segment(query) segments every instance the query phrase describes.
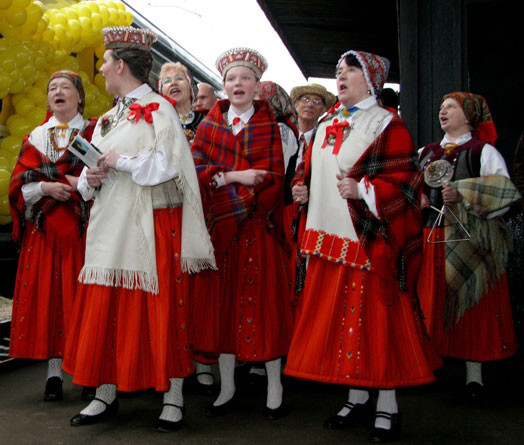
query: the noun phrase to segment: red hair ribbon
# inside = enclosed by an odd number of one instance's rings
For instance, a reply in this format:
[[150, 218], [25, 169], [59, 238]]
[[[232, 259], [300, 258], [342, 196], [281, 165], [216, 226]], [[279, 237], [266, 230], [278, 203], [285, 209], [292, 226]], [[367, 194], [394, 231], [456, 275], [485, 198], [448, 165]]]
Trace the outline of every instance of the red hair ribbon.
[[151, 124], [153, 123], [152, 111], [158, 110], [159, 104], [155, 102], [150, 103], [144, 107], [139, 104], [135, 102], [129, 106], [130, 112], [127, 118], [130, 121], [135, 120], [136, 123], [138, 123], [142, 114], [146, 123]]
[[325, 148], [327, 143], [330, 136], [335, 136], [335, 142], [333, 150], [333, 154], [336, 155], [339, 153], [340, 148], [343, 141], [343, 129], [349, 127], [349, 122], [345, 120], [341, 122], [338, 121], [338, 119], [334, 119], [333, 124], [326, 128], [326, 133], [324, 141], [321, 148]]

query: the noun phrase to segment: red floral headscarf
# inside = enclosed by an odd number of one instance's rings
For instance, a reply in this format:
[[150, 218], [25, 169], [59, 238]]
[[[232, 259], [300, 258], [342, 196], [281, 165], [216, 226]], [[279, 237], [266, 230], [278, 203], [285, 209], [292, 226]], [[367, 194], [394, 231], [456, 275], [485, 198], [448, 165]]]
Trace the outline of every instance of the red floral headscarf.
[[82, 115], [85, 107], [85, 94], [81, 77], [76, 73], [72, 71], [66, 70], [61, 70], [53, 73], [48, 82], [47, 86], [47, 90], [49, 90], [49, 85], [52, 80], [62, 77], [67, 79], [71, 81], [78, 92], [80, 97], [81, 101], [78, 105], [78, 112]]
[[262, 81], [260, 84], [260, 89], [258, 95], [261, 99], [266, 100], [269, 104], [278, 121], [289, 119], [297, 127], [297, 114], [292, 100], [285, 90], [279, 84], [269, 81]]
[[481, 95], [465, 92], [453, 92], [442, 97], [442, 102], [448, 98], [454, 99], [460, 104], [472, 128], [473, 135], [478, 139], [493, 145], [497, 138], [497, 133], [485, 98]]

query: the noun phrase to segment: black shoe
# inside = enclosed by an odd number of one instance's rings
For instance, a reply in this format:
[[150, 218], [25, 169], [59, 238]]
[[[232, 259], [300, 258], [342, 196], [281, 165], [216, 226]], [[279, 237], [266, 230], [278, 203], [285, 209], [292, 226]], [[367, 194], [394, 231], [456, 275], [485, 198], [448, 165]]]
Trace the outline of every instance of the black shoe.
[[213, 405], [208, 406], [205, 410], [205, 415], [208, 417], [216, 417], [221, 416], [226, 414], [230, 411], [233, 406], [234, 402], [234, 398], [231, 398], [230, 400], [223, 404], [217, 406]]
[[273, 409], [266, 406], [265, 409], [264, 414], [267, 419], [272, 420], [277, 420], [287, 416], [288, 412], [286, 408], [283, 403], [277, 408]]
[[196, 386], [197, 387], [199, 392], [206, 395], [215, 395], [216, 393], [216, 389], [214, 383], [208, 384], [201, 383], [197, 378], [201, 375], [208, 375], [212, 377], [214, 382], [214, 374], [210, 372], [200, 372], [195, 374], [195, 378]]
[[161, 432], [168, 432], [175, 431], [179, 429], [183, 426], [183, 418], [185, 414], [185, 407], [172, 404], [168, 403], [164, 403], [163, 406], [172, 406], [179, 409], [182, 414], [182, 418], [178, 421], [170, 421], [159, 418], [156, 423], [155, 430]]
[[376, 418], [385, 418], [391, 420], [391, 428], [387, 429], [374, 427], [370, 437], [370, 441], [374, 443], [380, 443], [391, 442], [396, 440], [400, 437], [401, 421], [401, 414], [397, 413], [393, 414], [381, 411], [376, 411]]
[[98, 422], [109, 418], [113, 416], [117, 413], [119, 406], [118, 398], [116, 399], [110, 404], [96, 397], [92, 400], [96, 400], [106, 405], [105, 410], [99, 414], [95, 415], [90, 415], [78, 414], [71, 418], [70, 423], [71, 426], [81, 426], [94, 424]]
[[354, 404], [350, 402], [347, 402], [343, 405], [351, 411], [346, 416], [336, 415], [325, 420], [324, 427], [328, 429], [340, 429], [351, 426], [363, 420], [372, 417], [373, 409], [371, 402], [371, 397], [363, 404]]
[[45, 391], [44, 396], [44, 401], [59, 401], [63, 399], [62, 383], [62, 379], [56, 376], [51, 378], [47, 379]]
[[469, 382], [465, 387], [464, 395], [467, 401], [474, 403], [482, 403], [485, 399], [485, 395], [486, 391], [483, 385], [477, 382]]
[[88, 387], [84, 386], [82, 390], [82, 394], [81, 396], [83, 401], [91, 401], [95, 398], [96, 392], [96, 387]]

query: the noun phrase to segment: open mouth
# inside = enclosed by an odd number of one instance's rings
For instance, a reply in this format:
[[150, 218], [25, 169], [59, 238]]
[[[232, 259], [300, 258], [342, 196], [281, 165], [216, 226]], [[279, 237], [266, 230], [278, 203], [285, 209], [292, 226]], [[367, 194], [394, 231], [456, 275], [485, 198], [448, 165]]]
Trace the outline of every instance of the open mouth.
[[338, 90], [340, 91], [338, 92], [342, 92], [346, 90], [347, 90], [347, 86], [345, 85], [339, 85]]
[[440, 120], [442, 126], [444, 124], [447, 123], [448, 119], [445, 117], [441, 117]]
[[242, 90], [237, 90], [233, 92], [234, 96], [242, 96], [246, 93]]
[[61, 98], [57, 98], [59, 99], [55, 99], [55, 104], [61, 104], [66, 102], [65, 99]]
[[177, 94], [181, 92], [181, 90], [177, 88], [173, 88], [169, 90], [169, 94], [172, 95]]

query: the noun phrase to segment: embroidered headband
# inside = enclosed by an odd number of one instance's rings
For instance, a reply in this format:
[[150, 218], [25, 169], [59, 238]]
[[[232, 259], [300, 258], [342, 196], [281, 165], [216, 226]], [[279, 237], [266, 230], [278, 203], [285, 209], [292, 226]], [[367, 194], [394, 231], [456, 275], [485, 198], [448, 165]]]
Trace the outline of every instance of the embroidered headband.
[[237, 66], [245, 66], [253, 70], [258, 80], [260, 80], [261, 76], [266, 70], [268, 65], [266, 59], [258, 51], [244, 47], [239, 47], [237, 48], [233, 48], [221, 54], [217, 59], [215, 64], [217, 69], [224, 79], [230, 68]]
[[145, 51], [150, 51], [152, 45], [157, 39], [157, 35], [153, 32], [149, 30], [136, 28], [129, 26], [124, 27], [117, 26], [113, 27], [107, 27], [102, 29], [102, 33], [104, 34], [104, 41], [106, 49], [136, 48]]

